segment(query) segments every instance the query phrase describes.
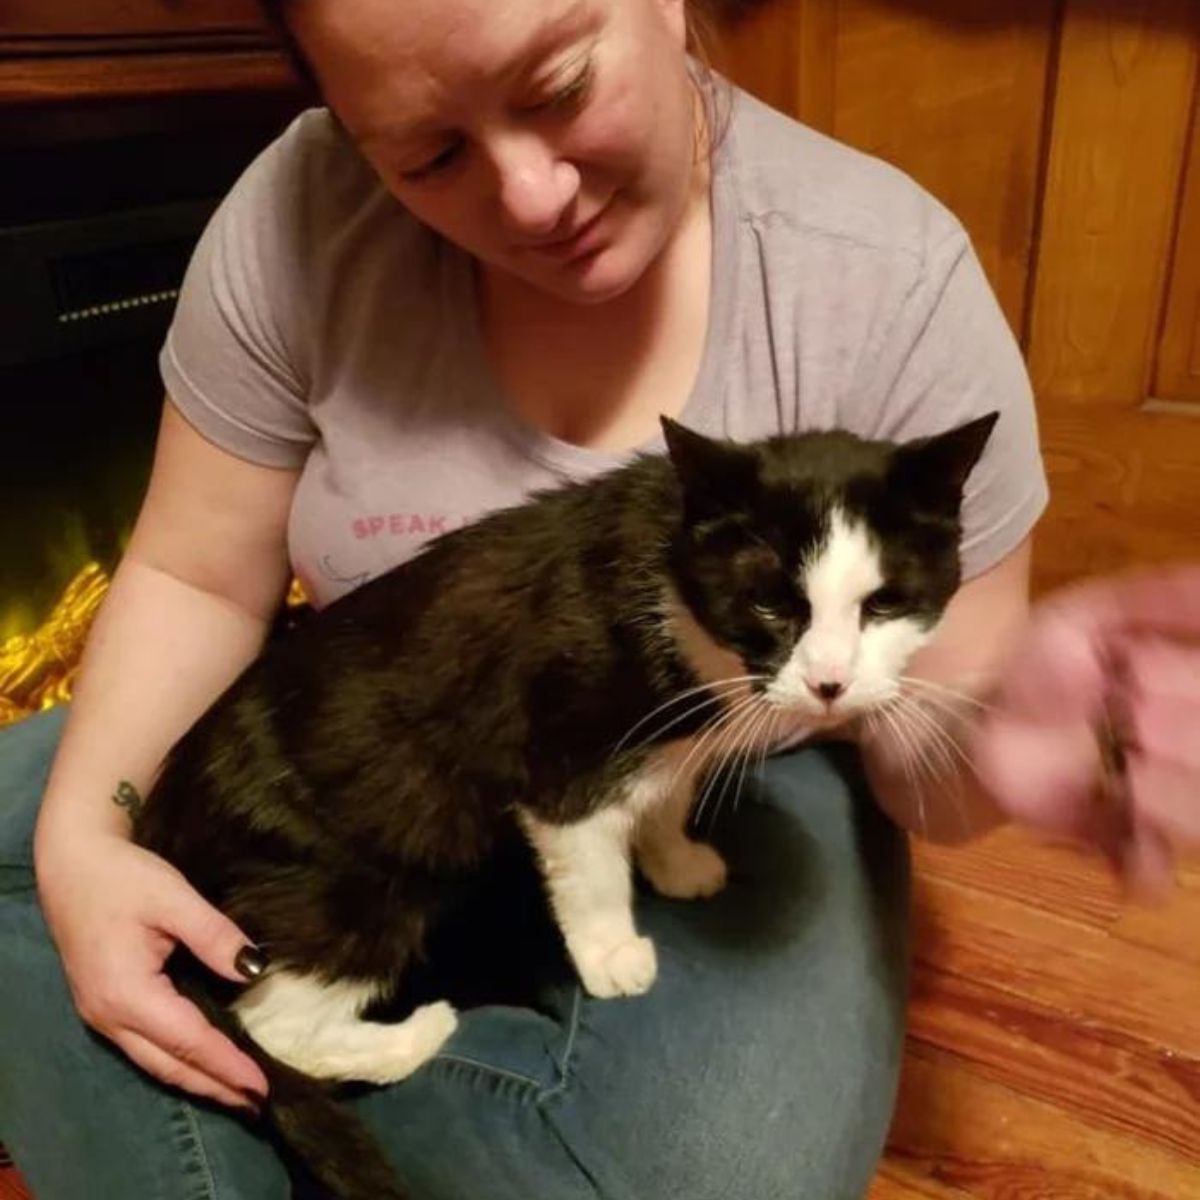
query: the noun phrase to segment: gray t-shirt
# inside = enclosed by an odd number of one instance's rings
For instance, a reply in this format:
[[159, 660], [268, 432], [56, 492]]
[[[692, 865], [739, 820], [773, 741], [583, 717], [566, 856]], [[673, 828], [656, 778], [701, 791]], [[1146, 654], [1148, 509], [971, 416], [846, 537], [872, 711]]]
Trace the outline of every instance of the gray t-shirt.
[[[326, 111], [305, 112], [249, 167], [212, 219], [193, 257], [160, 363], [168, 393], [189, 422], [212, 442], [256, 464], [303, 468], [290, 515], [289, 544], [294, 568], [313, 601], [320, 606], [415, 553], [426, 538], [519, 500], [532, 489], [606, 470], [630, 456], [577, 447], [528, 426], [513, 413], [492, 377], [481, 345], [469, 257], [415, 221], [383, 187]], [[1015, 547], [1034, 525], [1048, 498], [1029, 383], [1016, 345], [958, 221], [912, 181], [886, 164], [845, 147], [736, 92], [729, 127], [714, 161], [712, 294], [702, 366], [680, 419], [702, 432], [744, 440], [787, 431], [842, 427], [866, 436], [900, 438], [932, 433], [997, 408], [1003, 416], [968, 487], [963, 550], [966, 577], [978, 575]]]

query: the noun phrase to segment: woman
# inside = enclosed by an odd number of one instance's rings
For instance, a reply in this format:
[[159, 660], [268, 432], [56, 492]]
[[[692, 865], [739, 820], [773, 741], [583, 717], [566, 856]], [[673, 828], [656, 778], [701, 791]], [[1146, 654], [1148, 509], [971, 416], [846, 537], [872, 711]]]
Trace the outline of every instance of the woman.
[[[293, 569], [319, 605], [414, 552], [423, 539], [559, 479], [597, 473], [656, 441], [660, 412], [737, 439], [817, 425], [897, 438], [934, 431], [994, 409], [1003, 415], [966, 501], [965, 582], [918, 670], [942, 685], [987, 690], [1027, 613], [1028, 537], [1046, 499], [1028, 383], [1018, 354], [959, 224], [907, 179], [711, 82], [690, 57], [684, 0], [296, 0], [280, 14], [330, 108], [303, 116], [252, 165], [218, 212], [195, 255], [161, 362], [168, 390], [151, 487], [94, 635], [60, 746], [57, 717], [29, 722], [0, 742], [6, 788], [2, 930], [7, 976], [24, 981], [0, 1000], [0, 1130], [42, 1200], [102, 1196], [288, 1196], [288, 1179], [269, 1147], [218, 1105], [253, 1105], [266, 1084], [258, 1070], [171, 989], [160, 968], [177, 941], [232, 980], [262, 969], [243, 936], [167, 866], [128, 842], [126, 813], [109, 801], [120, 780], [145, 788], [167, 747], [258, 650]], [[357, 1100], [414, 1198], [854, 1197], [863, 1194], [882, 1143], [895, 1086], [904, 999], [906, 861], [902, 837], [879, 815], [849, 759], [811, 750], [775, 759], [764, 769], [762, 794], [722, 836], [738, 880], [714, 902], [680, 906], [646, 898], [639, 918], [662, 950], [660, 982], [639, 1000], [595, 1003], [561, 980], [522, 1003], [473, 1009], [442, 1055], [407, 1082]], [[967, 777], [947, 782], [942, 803], [925, 811], [911, 793], [895, 745], [864, 744], [863, 761], [878, 801], [899, 823], [960, 838], [996, 819], [993, 805]], [[53, 754], [32, 852], [49, 941], [30, 882], [30, 830]]]

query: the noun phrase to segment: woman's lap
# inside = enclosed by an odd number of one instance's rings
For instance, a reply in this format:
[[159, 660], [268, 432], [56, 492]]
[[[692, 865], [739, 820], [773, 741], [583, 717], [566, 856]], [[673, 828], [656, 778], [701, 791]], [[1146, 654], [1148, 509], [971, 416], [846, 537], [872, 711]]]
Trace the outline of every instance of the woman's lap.
[[[714, 836], [733, 867], [730, 888], [714, 900], [682, 904], [642, 894], [637, 920], [659, 945], [660, 977], [647, 997], [599, 1002], [581, 995], [564, 964], [551, 963], [533, 1007], [494, 1004], [467, 1011], [445, 1052], [408, 1081], [354, 1100], [390, 1154], [415, 1200], [554, 1200], [850, 1199], [863, 1193], [886, 1131], [902, 1042], [908, 865], [902, 839], [869, 803], [849, 753], [806, 751], [772, 759], [735, 816], [721, 822]], [[74, 1200], [83, 1196], [282, 1199], [290, 1194], [286, 1175], [267, 1145], [233, 1118], [155, 1086], [78, 1023], [36, 904], [29, 861], [30, 829], [59, 724], [53, 713], [0, 734], [0, 945], [6, 983], [0, 994], [0, 1130], [41, 1200]]]

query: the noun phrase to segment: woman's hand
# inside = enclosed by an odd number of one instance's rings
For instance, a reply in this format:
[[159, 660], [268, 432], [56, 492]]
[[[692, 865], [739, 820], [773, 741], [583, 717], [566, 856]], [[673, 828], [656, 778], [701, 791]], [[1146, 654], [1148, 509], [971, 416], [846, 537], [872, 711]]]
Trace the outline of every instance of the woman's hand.
[[[1200, 567], [1176, 567], [1140, 575], [1096, 580], [1054, 595], [1035, 609], [1026, 633], [1004, 670], [994, 708], [979, 727], [973, 755], [980, 780], [1009, 817], [1043, 830], [1092, 842], [1106, 853], [1132, 888], [1143, 894], [1161, 894], [1170, 887], [1172, 847], [1200, 846]], [[1106, 770], [1102, 746], [1110, 729], [1115, 734], [1117, 771]]]
[[245, 964], [247, 940], [238, 927], [205, 901], [168, 862], [118, 835], [90, 833], [76, 837], [69, 845], [38, 846], [37, 873], [42, 905], [63, 962], [77, 1008], [86, 1023], [118, 1045], [136, 1064], [163, 1082], [230, 1106], [255, 1107], [267, 1093], [267, 1081], [257, 1065], [205, 1019], [198, 1008], [176, 991], [162, 968], [177, 943], [182, 943], [215, 972], [243, 983], [247, 976], [234, 968], [235, 959]]

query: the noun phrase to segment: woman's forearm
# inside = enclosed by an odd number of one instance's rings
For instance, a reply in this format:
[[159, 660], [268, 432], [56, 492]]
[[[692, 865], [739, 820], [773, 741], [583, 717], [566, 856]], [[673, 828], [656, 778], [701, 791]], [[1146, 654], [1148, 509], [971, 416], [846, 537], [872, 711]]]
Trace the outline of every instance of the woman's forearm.
[[38, 853], [81, 832], [127, 834], [129, 817], [122, 807], [133, 791], [144, 794], [171, 745], [259, 651], [268, 628], [264, 619], [149, 564], [127, 558], [118, 569], [88, 641], [62, 741], [52, 768], [34, 842]]

